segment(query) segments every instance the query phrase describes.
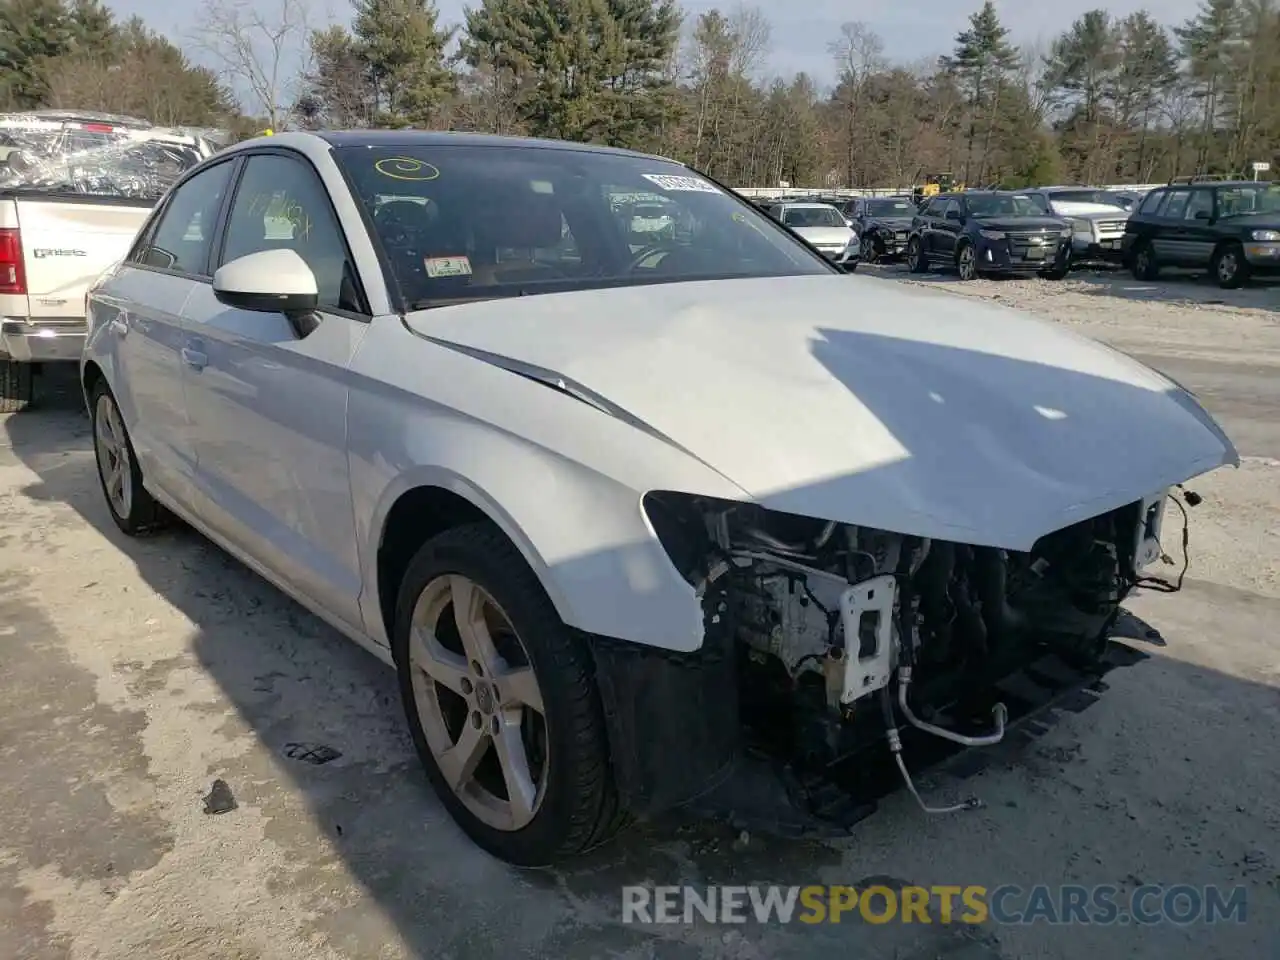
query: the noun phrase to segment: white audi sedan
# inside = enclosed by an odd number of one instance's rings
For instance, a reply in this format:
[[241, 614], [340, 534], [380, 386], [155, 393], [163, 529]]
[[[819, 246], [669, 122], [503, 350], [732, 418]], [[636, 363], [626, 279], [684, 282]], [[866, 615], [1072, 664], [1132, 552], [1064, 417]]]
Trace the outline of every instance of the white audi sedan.
[[[605, 840], [625, 822], [691, 802], [799, 831], [848, 830], [887, 785], [868, 771], [884, 769], [913, 791], [908, 765], [935, 744], [979, 747], [1071, 685], [1105, 670], [1120, 604], [1161, 556], [1165, 506], [1186, 479], [1239, 460], [1231, 443], [1190, 393], [1121, 353], [1009, 310], [886, 280], [850, 277], [752, 206], [686, 167], [655, 156], [556, 142], [405, 131], [278, 135], [244, 142], [204, 162], [170, 188], [123, 261], [92, 286], [82, 374], [106, 505], [122, 532], [143, 535], [176, 515], [397, 670], [412, 738], [442, 803], [479, 846], [515, 864], [548, 864]], [[613, 210], [639, 195], [675, 228], [639, 238]]]

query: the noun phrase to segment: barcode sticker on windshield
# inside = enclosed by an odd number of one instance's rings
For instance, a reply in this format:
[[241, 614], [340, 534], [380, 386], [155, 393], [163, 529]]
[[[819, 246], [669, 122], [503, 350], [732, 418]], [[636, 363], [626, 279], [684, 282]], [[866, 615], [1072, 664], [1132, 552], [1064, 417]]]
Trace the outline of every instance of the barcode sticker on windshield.
[[697, 177], [661, 174], [642, 174], [643, 177], [663, 190], [670, 192], [698, 192], [719, 193], [718, 189], [708, 182]]
[[464, 255], [425, 258], [423, 262], [429, 278], [438, 278], [469, 276], [473, 273], [468, 257]]

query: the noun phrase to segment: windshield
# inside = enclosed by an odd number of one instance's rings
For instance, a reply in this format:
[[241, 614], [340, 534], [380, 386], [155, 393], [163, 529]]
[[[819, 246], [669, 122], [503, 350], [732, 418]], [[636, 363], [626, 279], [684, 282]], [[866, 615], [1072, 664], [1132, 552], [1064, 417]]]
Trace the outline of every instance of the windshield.
[[846, 226], [844, 218], [833, 206], [814, 206], [812, 207], [794, 207], [786, 208], [783, 215], [783, 223], [792, 228], [817, 227], [841, 227]]
[[916, 207], [908, 200], [897, 198], [892, 199], [874, 200], [867, 202], [867, 214], [874, 217], [912, 217], [916, 211]]
[[204, 155], [195, 146], [186, 143], [77, 132], [70, 136], [64, 133], [5, 131], [0, 137], [0, 189], [19, 190], [55, 194], [72, 194], [156, 201], [184, 173], [202, 161]]
[[482, 146], [447, 144], [386, 149], [341, 146], [335, 152], [371, 222], [407, 303], [416, 308], [469, 300], [649, 283], [732, 278], [830, 274], [836, 270], [756, 210], [686, 168], [669, 161], [600, 152], [524, 146]]
[[971, 194], [966, 195], [970, 215], [977, 217], [1011, 216], [1022, 217], [1043, 216], [1046, 212], [1041, 202], [1028, 195], [1018, 194]]
[[1219, 189], [1219, 198], [1220, 216], [1224, 217], [1263, 213], [1271, 214], [1280, 213], [1280, 184], [1272, 183], [1253, 186], [1244, 186]]
[[1055, 191], [1049, 194], [1050, 202], [1087, 203], [1114, 206], [1121, 206], [1120, 199], [1107, 191], [1082, 189], [1083, 190]]

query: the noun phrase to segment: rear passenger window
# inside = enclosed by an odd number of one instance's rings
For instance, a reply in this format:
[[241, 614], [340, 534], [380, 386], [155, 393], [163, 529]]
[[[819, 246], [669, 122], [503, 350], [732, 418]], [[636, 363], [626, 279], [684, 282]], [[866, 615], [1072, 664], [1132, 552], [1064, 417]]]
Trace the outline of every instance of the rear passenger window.
[[230, 182], [232, 162], [224, 162], [199, 173], [178, 187], [170, 197], [148, 242], [139, 248], [136, 259], [137, 263], [199, 276], [207, 275], [207, 266], [214, 229], [223, 198]]
[[1213, 197], [1211, 192], [1207, 190], [1199, 190], [1194, 192], [1186, 208], [1184, 216], [1187, 220], [1208, 219], [1213, 213]]
[[1170, 192], [1168, 201], [1160, 213], [1161, 217], [1167, 219], [1181, 219], [1186, 209], [1191, 194], [1190, 190], [1176, 190]]
[[1147, 215], [1156, 215], [1161, 204], [1167, 196], [1167, 193], [1163, 191], [1152, 191], [1143, 201], [1139, 209], [1139, 213]]

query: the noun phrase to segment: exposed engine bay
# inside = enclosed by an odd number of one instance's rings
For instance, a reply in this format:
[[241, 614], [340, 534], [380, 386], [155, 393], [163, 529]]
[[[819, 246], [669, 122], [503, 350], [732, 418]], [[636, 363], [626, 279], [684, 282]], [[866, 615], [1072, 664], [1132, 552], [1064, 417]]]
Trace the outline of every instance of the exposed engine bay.
[[949, 812], [928, 807], [918, 795], [903, 757], [899, 727], [964, 746], [987, 746], [1003, 739], [1007, 716], [1002, 702], [978, 718], [965, 705], [1018, 667], [1048, 652], [1074, 663], [1086, 663], [1102, 654], [1125, 597], [1138, 585], [1171, 591], [1182, 586], [1144, 576], [1143, 571], [1158, 559], [1172, 564], [1160, 541], [1167, 498], [1183, 513], [1183, 560], [1186, 555], [1186, 512], [1168, 490], [1044, 536], [1027, 553], [915, 537], [777, 513], [751, 505], [665, 494], [646, 497], [646, 510], [663, 545], [702, 598], [710, 644], [718, 638], [735, 651], [740, 722], [761, 743], [799, 768], [823, 769], [870, 746], [887, 744], [906, 786], [928, 812]]

